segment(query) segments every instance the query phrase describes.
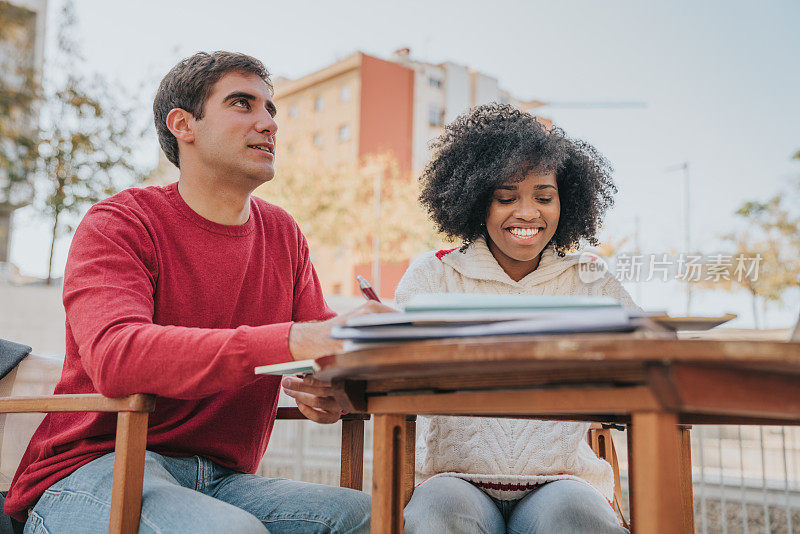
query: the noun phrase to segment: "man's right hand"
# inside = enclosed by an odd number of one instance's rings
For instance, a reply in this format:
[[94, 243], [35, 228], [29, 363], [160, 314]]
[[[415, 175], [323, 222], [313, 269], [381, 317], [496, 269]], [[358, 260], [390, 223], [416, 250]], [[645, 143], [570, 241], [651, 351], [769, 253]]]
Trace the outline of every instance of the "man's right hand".
[[299, 322], [292, 325], [289, 332], [289, 349], [292, 356], [295, 360], [311, 359], [338, 352], [342, 349], [342, 341], [330, 338], [330, 333], [333, 326], [344, 324], [349, 318], [377, 313], [390, 313], [399, 311], [379, 302], [370, 300], [351, 311], [328, 320], [319, 322]]

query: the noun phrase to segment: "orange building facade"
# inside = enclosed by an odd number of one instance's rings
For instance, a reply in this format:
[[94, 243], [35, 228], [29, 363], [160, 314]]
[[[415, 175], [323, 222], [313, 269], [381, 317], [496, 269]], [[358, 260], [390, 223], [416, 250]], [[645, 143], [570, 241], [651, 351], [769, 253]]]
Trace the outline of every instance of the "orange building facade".
[[283, 158], [303, 157], [311, 150], [325, 162], [332, 164], [356, 162], [365, 155], [391, 152], [403, 171], [411, 171], [412, 115], [414, 74], [412, 70], [397, 64], [358, 52], [335, 64], [297, 80], [277, 79], [274, 99], [280, 111], [279, 140]]

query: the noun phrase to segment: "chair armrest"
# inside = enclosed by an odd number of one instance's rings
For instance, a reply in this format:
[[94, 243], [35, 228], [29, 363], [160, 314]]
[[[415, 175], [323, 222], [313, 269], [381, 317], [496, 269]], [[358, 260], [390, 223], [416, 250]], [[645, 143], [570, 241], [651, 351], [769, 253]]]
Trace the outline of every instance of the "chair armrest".
[[[302, 414], [298, 408], [294, 407], [278, 407], [276, 415], [276, 420], [306, 420], [307, 418]], [[370, 420], [370, 414], [356, 413], [349, 413], [341, 416], [341, 421], [358, 420]]]
[[120, 398], [109, 398], [99, 394], [77, 394], [71, 395], [25, 396], [0, 398], [0, 413], [73, 412], [153, 412], [155, 405], [155, 396], [146, 394], [136, 394]]

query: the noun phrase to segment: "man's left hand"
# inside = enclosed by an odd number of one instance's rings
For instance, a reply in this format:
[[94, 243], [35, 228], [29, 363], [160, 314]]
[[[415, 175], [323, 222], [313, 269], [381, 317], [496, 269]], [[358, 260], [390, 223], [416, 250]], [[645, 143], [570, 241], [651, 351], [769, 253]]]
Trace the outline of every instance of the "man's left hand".
[[310, 376], [306, 376], [302, 378], [291, 376], [285, 376], [282, 380], [282, 385], [286, 394], [295, 399], [299, 410], [305, 417], [318, 423], [329, 424], [338, 421], [342, 413], [342, 408], [333, 396], [333, 390], [329, 382], [319, 380]]

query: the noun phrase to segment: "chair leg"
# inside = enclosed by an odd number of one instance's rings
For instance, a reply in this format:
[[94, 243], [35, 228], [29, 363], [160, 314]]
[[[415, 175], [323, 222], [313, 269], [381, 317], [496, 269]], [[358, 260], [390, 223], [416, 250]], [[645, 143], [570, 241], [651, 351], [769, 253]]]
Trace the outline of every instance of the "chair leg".
[[600, 458], [608, 462], [612, 469], [614, 480], [614, 492], [613, 499], [616, 512], [621, 525], [626, 528], [631, 528], [625, 517], [622, 506], [621, 480], [617, 455], [612, 436], [611, 430], [598, 425], [593, 425], [587, 433], [587, 440], [594, 453]]
[[363, 486], [363, 467], [364, 445], [364, 421], [360, 419], [354, 419], [352, 420], [342, 420], [342, 427], [341, 460], [340, 482], [339, 486], [358, 490], [362, 490]]
[[635, 526], [632, 511], [634, 508], [634, 503], [633, 480], [634, 476], [632, 466], [634, 464], [633, 441], [633, 426], [627, 423], [626, 428], [627, 454], [628, 478], [628, 491], [629, 531], [633, 534]]
[[119, 412], [117, 423], [115, 455], [109, 530], [110, 534], [134, 534], [138, 532], [141, 510], [142, 493], [148, 419], [148, 412]]
[[607, 460], [611, 465], [614, 477], [614, 501], [618, 517], [623, 527], [630, 530], [630, 525], [626, 519], [624, 514], [622, 502], [621, 482], [618, 458], [615, 446], [609, 429], [606, 447], [609, 452]]

